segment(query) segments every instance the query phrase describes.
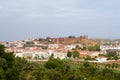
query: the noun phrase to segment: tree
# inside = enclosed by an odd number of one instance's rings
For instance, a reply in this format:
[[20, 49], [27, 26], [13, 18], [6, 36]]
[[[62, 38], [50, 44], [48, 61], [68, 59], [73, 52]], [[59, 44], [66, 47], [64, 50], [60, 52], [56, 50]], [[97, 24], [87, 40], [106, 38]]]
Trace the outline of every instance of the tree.
[[114, 56], [114, 59], [117, 60], [118, 60], [118, 56]]
[[8, 67], [6, 59], [2, 58], [0, 58], [0, 68], [4, 70], [7, 70]]
[[0, 68], [0, 80], [5, 80], [5, 74], [4, 70]]
[[86, 68], [91, 66], [89, 62], [85, 62], [82, 64], [84, 65], [82, 66]]
[[68, 62], [64, 62], [62, 61], [60, 65], [57, 69], [57, 71], [58, 71], [64, 75], [68, 73], [70, 69], [70, 64], [69, 66]]
[[100, 51], [101, 50], [99, 45], [94, 45], [96, 46], [89, 46], [88, 49], [90, 51]]
[[68, 38], [75, 38], [75, 36], [68, 36]]
[[67, 53], [67, 57], [71, 58], [72, 54], [72, 52], [68, 51]]
[[112, 52], [108, 53], [106, 56], [108, 57], [112, 57], [116, 55]]
[[88, 48], [84, 47], [82, 48], [80, 49], [82, 50], [86, 50]]
[[50, 80], [64, 80], [62, 74], [57, 71], [56, 71], [53, 73], [52, 74], [50, 78]]
[[[13, 64], [14, 64], [15, 58], [12, 52], [5, 52], [5, 47], [2, 45], [0, 45], [0, 55], [1, 61], [2, 61], [6, 62], [5, 61], [7, 62], [6, 66], [7, 64], [8, 68], [12, 68]], [[3, 59], [4, 59], [5, 60], [3, 60]]]
[[104, 53], [103, 54], [99, 54], [99, 56], [106, 56]]
[[106, 68], [102, 70], [102, 74], [103, 76], [108, 78], [112, 76], [113, 75], [113, 71], [109, 69]]
[[91, 58], [91, 56], [88, 56], [84, 59], [87, 60], [95, 60], [95, 58]]
[[19, 75], [20, 73], [18, 68], [17, 67], [13, 67], [15, 68], [9, 69], [7, 70], [6, 75], [6, 80], [19, 80]]
[[83, 80], [83, 78], [81, 76], [77, 75], [74, 74], [73, 76], [73, 74], [69, 76], [68, 79], [69, 80]]
[[0, 44], [0, 58], [1, 56], [2, 55], [5, 53], [5, 46]]
[[76, 58], [77, 57], [78, 59], [79, 55], [79, 52], [78, 51], [74, 51], [73, 53], [73, 57]]
[[[5, 47], [3, 45], [0, 45], [0, 68], [1, 70], [4, 73], [4, 75], [5, 76], [4, 79], [1, 80], [17, 80], [14, 78], [14, 79], [10, 79], [10, 78], [8, 78], [8, 76], [10, 77], [9, 75], [9, 73], [12, 74], [12, 76], [16, 76], [14, 74], [15, 71], [13, 70], [13, 67], [15, 62], [15, 57], [14, 56], [13, 53], [5, 52]], [[0, 74], [1, 76], [2, 74]], [[16, 69], [15, 69], [16, 70]], [[12, 71], [13, 71], [13, 72]], [[12, 73], [13, 73], [13, 74]], [[17, 74], [17, 73], [16, 74]], [[3, 77], [2, 78], [3, 78]]]
[[113, 59], [118, 60], [118, 56], [113, 52], [109, 52], [106, 56], [108, 59], [109, 60]]
[[39, 67], [38, 69], [34, 70], [32, 74], [35, 78], [35, 80], [43, 80], [43, 78], [44, 78], [46, 74], [44, 73], [46, 72], [45, 68]]
[[15, 58], [13, 54], [14, 53], [7, 53], [5, 52], [2, 56], [2, 58], [6, 59], [8, 67], [8, 68], [12, 68], [14, 64], [15, 60]]
[[100, 51], [101, 49], [100, 50], [100, 45], [95, 45], [95, 47], [96, 51]]
[[53, 60], [50, 59], [49, 61], [45, 63], [44, 67], [48, 69], [54, 69], [60, 66], [60, 60], [58, 59], [51, 59]]
[[24, 58], [16, 57], [15, 59], [16, 63], [19, 63], [25, 65], [23, 64], [27, 64], [27, 60]]
[[52, 53], [49, 59], [49, 60], [53, 60], [54, 58], [54, 54]]
[[76, 49], [80, 49], [79, 45], [75, 45], [77, 46], [75, 47]]

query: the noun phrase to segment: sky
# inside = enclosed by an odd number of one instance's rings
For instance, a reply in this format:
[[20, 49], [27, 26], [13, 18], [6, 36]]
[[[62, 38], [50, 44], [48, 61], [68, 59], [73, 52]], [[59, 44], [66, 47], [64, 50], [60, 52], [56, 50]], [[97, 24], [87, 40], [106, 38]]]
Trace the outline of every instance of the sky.
[[83, 35], [87, 35], [91, 38], [108, 38], [113, 39], [120, 38], [120, 0], [0, 0], [0, 41], [8, 41], [21, 40], [31, 38], [44, 38], [48, 36], [53, 37], [65, 37], [70, 35], [77, 36]]

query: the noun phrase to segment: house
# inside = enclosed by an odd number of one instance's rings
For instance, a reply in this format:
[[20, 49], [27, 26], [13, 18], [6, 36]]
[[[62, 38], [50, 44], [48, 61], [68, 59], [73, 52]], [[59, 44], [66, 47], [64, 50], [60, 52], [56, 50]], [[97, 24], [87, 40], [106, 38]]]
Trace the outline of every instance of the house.
[[96, 58], [96, 61], [99, 62], [106, 62], [107, 60], [107, 58], [103, 56], [98, 56], [100, 57]]

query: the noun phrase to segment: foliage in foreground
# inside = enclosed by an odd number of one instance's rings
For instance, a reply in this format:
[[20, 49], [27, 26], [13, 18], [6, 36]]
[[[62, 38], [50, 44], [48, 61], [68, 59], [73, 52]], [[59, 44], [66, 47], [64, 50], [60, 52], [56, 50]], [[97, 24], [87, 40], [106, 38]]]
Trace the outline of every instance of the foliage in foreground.
[[120, 78], [120, 73], [112, 70], [107, 67], [105, 68], [99, 68], [99, 65], [97, 64], [86, 62], [84, 62], [77, 64], [68, 60], [66, 60], [54, 59], [52, 56], [48, 62], [40, 64], [41, 63], [36, 63], [28, 62], [24, 59], [18, 58], [19, 57], [15, 58], [13, 54], [14, 53], [8, 53], [4, 51], [4, 48], [1, 44], [0, 46], [0, 80], [119, 80]]

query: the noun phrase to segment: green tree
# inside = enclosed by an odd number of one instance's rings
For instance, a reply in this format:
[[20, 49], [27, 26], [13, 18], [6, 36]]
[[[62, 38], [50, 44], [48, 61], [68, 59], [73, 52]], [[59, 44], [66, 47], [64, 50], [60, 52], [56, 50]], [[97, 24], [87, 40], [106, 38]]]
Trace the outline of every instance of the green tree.
[[[13, 70], [13, 67], [15, 62], [15, 58], [14, 56], [13, 53], [5, 52], [5, 47], [3, 45], [0, 45], [0, 70], [2, 74], [0, 74], [0, 75], [3, 75], [3, 76], [1, 76], [1, 78], [2, 80], [16, 80], [16, 79], [8, 79], [9, 74], [8, 73], [14, 73], [12, 71]], [[14, 76], [14, 74], [12, 76]], [[2, 79], [3, 77], [4, 79]], [[15, 71], [14, 71], [15, 72]], [[4, 76], [4, 77], [3, 76]]]
[[0, 68], [0, 80], [5, 80], [5, 74], [4, 70]]
[[19, 80], [19, 75], [20, 73], [18, 68], [17, 67], [13, 67], [15, 68], [9, 69], [7, 70], [6, 75], [6, 80]]
[[2, 58], [0, 58], [0, 67], [1, 69], [6, 71], [8, 67], [6, 59]]
[[46, 69], [42, 67], [38, 67], [40, 68], [37, 68], [33, 71], [32, 76], [34, 76], [36, 80], [43, 80], [43, 78], [45, 78], [46, 73]]
[[115, 53], [111, 52], [106, 55], [108, 57], [114, 57], [115, 55]]
[[88, 48], [84, 47], [82, 48], [80, 49], [82, 50], [86, 50]]
[[77, 57], [78, 58], [80, 53], [78, 51], [74, 51], [73, 53], [73, 57], [76, 58]]
[[[101, 74], [102, 73], [102, 75], [101, 76], [104, 76], [104, 79], [106, 79], [106, 80], [113, 80], [112, 78], [113, 78], [114, 75], [114, 72], [112, 70], [106, 68], [102, 70]], [[114, 80], [116, 80], [114, 79]]]
[[7, 53], [5, 52], [2, 56], [2, 58], [6, 59], [8, 67], [11, 68], [13, 67], [15, 61], [15, 57], [14, 57], [13, 53]]
[[60, 60], [58, 59], [51, 59], [53, 60], [48, 60], [50, 61], [46, 62], [44, 66], [46, 67], [44, 68], [50, 69], [54, 69], [60, 66]]
[[5, 52], [5, 46], [0, 44], [0, 58]]
[[69, 76], [68, 79], [69, 80], [83, 80], [83, 78], [79, 75], [75, 75], [73, 74]]
[[49, 59], [49, 60], [53, 60], [54, 58], [54, 54], [52, 53]]
[[90, 67], [91, 66], [89, 62], [85, 62], [83, 63], [83, 67], [87, 68], [85, 67]]
[[76, 49], [80, 49], [79, 45], [75, 45], [77, 46], [75, 47]]
[[62, 74], [57, 71], [56, 70], [53, 74], [52, 72], [52, 75], [50, 79], [51, 80], [64, 80], [63, 76], [62, 75]]
[[96, 51], [100, 51], [101, 49], [100, 50], [100, 45], [95, 45], [95, 47]]
[[94, 45], [96, 46], [89, 46], [88, 49], [90, 51], [100, 51], [101, 50], [99, 45]]
[[75, 36], [68, 36], [68, 38], [75, 38]]
[[65, 62], [61, 62], [60, 65], [56, 70], [65, 75], [66, 74], [68, 73], [70, 69], [70, 65], [69, 64]]
[[93, 46], [89, 46], [88, 49], [90, 51], [95, 51], [95, 48]]
[[94, 58], [91, 58], [91, 56], [88, 56], [84, 59], [87, 60], [95, 60], [95, 56]]
[[116, 60], [118, 60], [118, 56], [116, 56], [112, 57]]
[[72, 52], [68, 51], [67, 53], [67, 57], [71, 58], [72, 56]]
[[6, 61], [7, 62], [6, 66], [7, 64], [8, 68], [12, 68], [13, 64], [14, 66], [15, 58], [12, 52], [5, 52], [5, 47], [2, 45], [0, 45], [0, 55], [1, 61], [5, 61], [4, 62]]

